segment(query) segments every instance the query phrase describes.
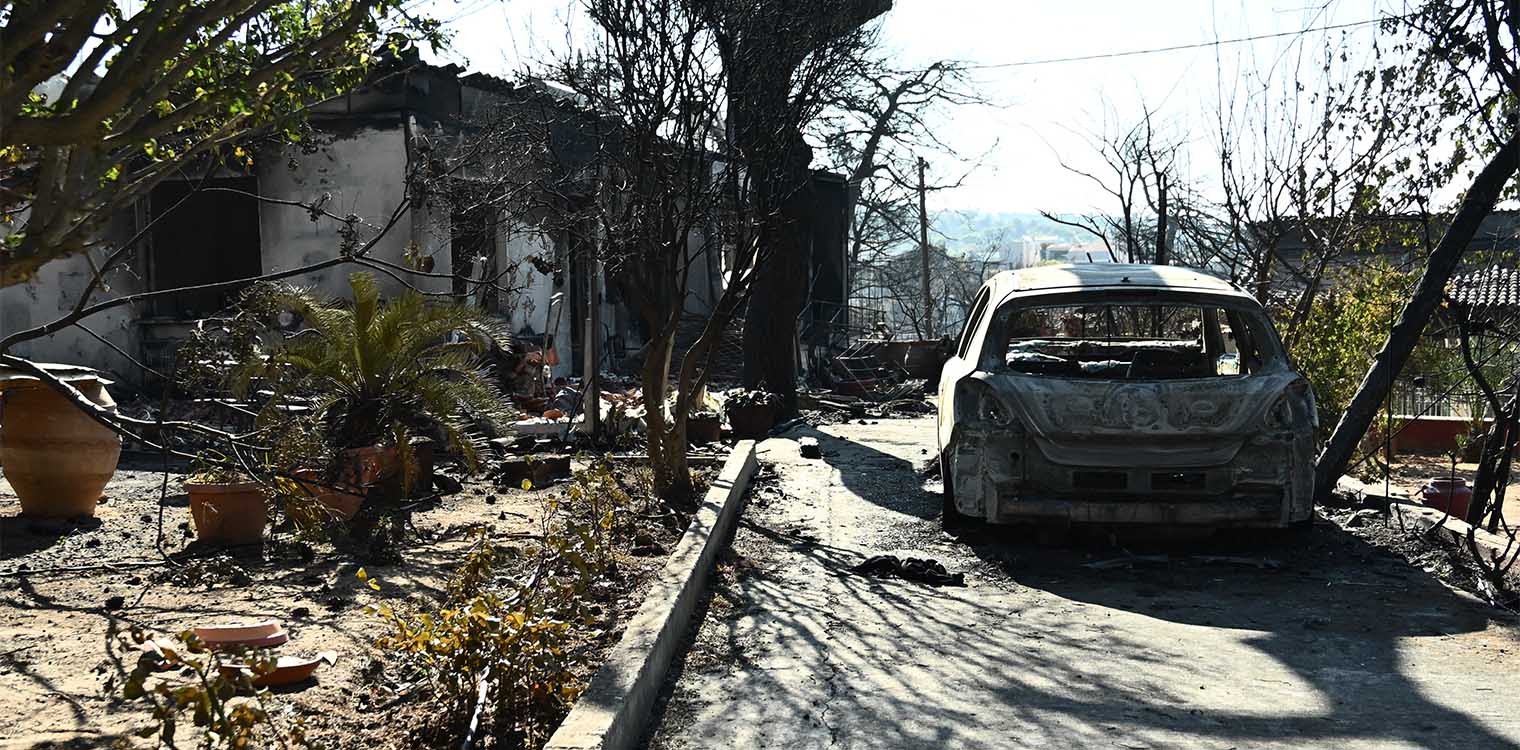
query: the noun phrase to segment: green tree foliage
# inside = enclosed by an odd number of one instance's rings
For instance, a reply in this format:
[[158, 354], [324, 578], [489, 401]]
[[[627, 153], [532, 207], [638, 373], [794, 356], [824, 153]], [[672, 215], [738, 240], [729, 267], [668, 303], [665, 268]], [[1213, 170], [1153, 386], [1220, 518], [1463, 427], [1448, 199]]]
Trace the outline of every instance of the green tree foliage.
[[101, 225], [167, 176], [224, 165], [246, 168], [252, 164], [250, 144], [258, 138], [298, 138], [300, 115], [312, 105], [353, 87], [365, 75], [373, 54], [385, 44], [395, 47], [420, 37], [439, 44], [437, 25], [406, 20], [399, 0], [146, 0], [133, 13], [115, 0], [5, 0], [0, 3], [0, 216], [8, 233], [0, 250], [0, 287], [27, 280], [43, 263], [94, 248]]
[[[1326, 431], [1337, 423], [1361, 382], [1369, 362], [1381, 348], [1391, 326], [1415, 285], [1419, 273], [1400, 270], [1384, 261], [1371, 261], [1330, 272], [1331, 282], [1301, 324], [1289, 347], [1295, 366], [1312, 382], [1320, 410], [1320, 423]], [[1424, 373], [1448, 373], [1460, 366], [1456, 352], [1435, 339], [1427, 339], [1415, 350], [1409, 370]]]

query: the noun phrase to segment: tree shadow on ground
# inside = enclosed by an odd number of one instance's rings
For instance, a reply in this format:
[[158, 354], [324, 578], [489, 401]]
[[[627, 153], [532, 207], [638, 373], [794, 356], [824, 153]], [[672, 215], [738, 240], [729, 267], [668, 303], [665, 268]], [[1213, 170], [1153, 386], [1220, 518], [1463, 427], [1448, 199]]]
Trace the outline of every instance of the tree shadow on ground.
[[[972, 571], [972, 587], [933, 589], [907, 582], [870, 579], [843, 572], [873, 550], [828, 542], [787, 508], [825, 487], [787, 487], [781, 501], [749, 513], [736, 538], [737, 574], [714, 587], [724, 606], [703, 628], [697, 643], [718, 644], [719, 658], [684, 664], [685, 677], [672, 682], [676, 731], [657, 733], [650, 747], [682, 747], [679, 725], [742, 732], [726, 742], [763, 741], [767, 746], [986, 747], [1190, 746], [1211, 748], [1352, 745], [1359, 747], [1518, 747], [1491, 727], [1503, 718], [1486, 698], [1517, 688], [1488, 654], [1419, 646], [1484, 631], [1500, 614], [1451, 591], [1428, 574], [1334, 526], [1318, 526], [1301, 535], [1238, 533], [1181, 541], [1099, 533], [1063, 547], [1037, 546], [1016, 530], [982, 529], [950, 541], [937, 530], [938, 497], [924, 490], [911, 459], [923, 447], [906, 440], [864, 443], [821, 435], [824, 458], [859, 504], [889, 509], [921, 528], [916, 537], [934, 550], [959, 549], [959, 559], [941, 559]], [[1130, 554], [1166, 555], [1166, 562], [1095, 568], [1086, 564]], [[1472, 692], [1439, 694], [1436, 672], [1470, 682]], [[1208, 557], [1279, 560], [1280, 569], [1259, 569]], [[867, 514], [845, 515], [854, 523], [878, 523]], [[820, 436], [817, 430], [796, 430], [787, 437]], [[1483, 664], [1482, 674], [1460, 671]]]

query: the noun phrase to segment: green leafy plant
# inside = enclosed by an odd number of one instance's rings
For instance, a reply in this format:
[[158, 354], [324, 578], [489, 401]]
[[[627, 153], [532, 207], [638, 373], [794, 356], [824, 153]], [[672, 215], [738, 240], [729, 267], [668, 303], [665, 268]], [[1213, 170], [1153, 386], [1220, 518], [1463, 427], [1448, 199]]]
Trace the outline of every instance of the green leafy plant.
[[199, 746], [208, 750], [266, 747], [309, 748], [303, 725], [297, 722], [287, 724], [276, 720], [267, 708], [268, 689], [255, 689], [252, 681], [275, 670], [275, 658], [265, 649], [238, 649], [218, 654], [189, 629], [170, 638], [154, 638], [135, 626], [126, 634], [117, 634], [124, 646], [142, 654], [134, 668], [123, 676], [119, 694], [125, 700], [147, 705], [151, 721], [134, 733], [141, 738], [157, 738], [161, 746], [176, 748], [176, 733], [186, 718], [201, 732]]
[[273, 392], [260, 414], [263, 420], [280, 420], [293, 408], [308, 407], [320, 424], [325, 440], [334, 451], [385, 444], [395, 445], [410, 466], [411, 437], [437, 436], [473, 470], [477, 467], [485, 430], [494, 430], [508, 419], [507, 400], [480, 365], [480, 356], [491, 340], [510, 341], [510, 334], [488, 321], [478, 309], [464, 305], [431, 303], [414, 290], [382, 303], [376, 279], [366, 273], [351, 274], [352, 305], [342, 305], [320, 298], [309, 290], [286, 285], [274, 288], [273, 300], [297, 315], [310, 327], [268, 348], [234, 378], [235, 393], [246, 396], [254, 382], [267, 383]]

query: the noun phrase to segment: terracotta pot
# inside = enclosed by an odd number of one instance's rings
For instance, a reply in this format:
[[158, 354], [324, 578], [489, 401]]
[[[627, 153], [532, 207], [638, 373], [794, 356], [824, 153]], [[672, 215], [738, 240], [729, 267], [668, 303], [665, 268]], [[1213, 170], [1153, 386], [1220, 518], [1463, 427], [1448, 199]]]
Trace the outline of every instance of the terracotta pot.
[[[61, 395], [36, 380], [10, 383], [0, 395], [4, 427], [0, 434], [0, 464], [4, 464], [6, 477], [19, 498], [23, 514], [33, 517], [62, 518], [93, 516], [100, 494], [115, 472], [121, 449], [120, 437], [95, 421]], [[114, 410], [115, 405], [100, 379], [73, 379], [69, 382], [94, 403]]]
[[763, 438], [775, 424], [777, 407], [767, 405], [746, 405], [727, 408], [726, 413], [733, 431], [738, 436], [742, 438]]
[[260, 542], [268, 519], [263, 487], [258, 482], [248, 482], [225, 484], [203, 484], [186, 482], [184, 487], [190, 498], [190, 511], [197, 538], [206, 542], [228, 545], [256, 544]]
[[331, 516], [343, 521], [351, 520], [362, 506], [365, 499], [363, 494], [356, 492], [349, 492], [339, 488], [324, 486], [315, 470], [303, 469], [292, 472], [298, 482], [308, 494], [326, 509]]
[[[337, 478], [332, 482], [322, 482], [320, 472], [309, 469], [298, 470], [292, 473], [303, 488], [340, 520], [352, 520], [366, 501], [368, 489], [379, 484], [383, 493], [392, 497], [400, 497], [400, 453], [394, 446], [369, 446], [344, 451], [340, 454]], [[431, 445], [427, 451], [429, 481], [431, 478]], [[418, 451], [414, 450], [420, 466], [422, 461]]]
[[694, 444], [704, 444], [718, 441], [721, 437], [721, 420], [717, 415], [701, 417], [689, 417], [686, 426], [688, 441]]
[[1465, 519], [1473, 493], [1473, 489], [1467, 486], [1465, 479], [1445, 477], [1430, 479], [1421, 489], [1421, 500], [1424, 505], [1447, 513], [1460, 519]]

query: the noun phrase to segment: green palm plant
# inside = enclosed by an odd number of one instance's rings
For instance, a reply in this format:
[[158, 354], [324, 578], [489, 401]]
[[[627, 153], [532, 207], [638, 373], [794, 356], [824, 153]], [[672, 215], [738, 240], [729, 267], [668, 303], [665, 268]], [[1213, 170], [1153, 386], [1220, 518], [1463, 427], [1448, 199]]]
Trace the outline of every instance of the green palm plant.
[[268, 383], [273, 392], [263, 413], [276, 420], [296, 404], [306, 405], [323, 429], [328, 446], [335, 451], [393, 443], [410, 466], [410, 437], [442, 435], [445, 445], [460, 454], [467, 469], [477, 469], [484, 441], [481, 426], [499, 427], [509, 418], [508, 401], [480, 364], [480, 355], [491, 340], [507, 343], [511, 334], [485, 318], [479, 310], [464, 305], [431, 303], [414, 290], [383, 303], [374, 277], [363, 272], [351, 274], [352, 306], [321, 298], [309, 289], [280, 284], [270, 292], [274, 303], [299, 315], [309, 328], [284, 339], [235, 376], [234, 391], [246, 395], [254, 381]]

